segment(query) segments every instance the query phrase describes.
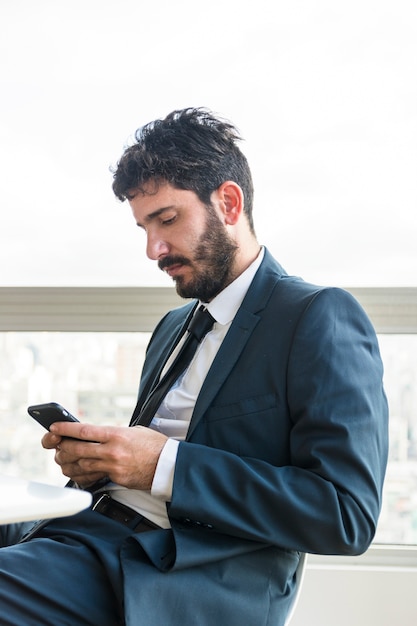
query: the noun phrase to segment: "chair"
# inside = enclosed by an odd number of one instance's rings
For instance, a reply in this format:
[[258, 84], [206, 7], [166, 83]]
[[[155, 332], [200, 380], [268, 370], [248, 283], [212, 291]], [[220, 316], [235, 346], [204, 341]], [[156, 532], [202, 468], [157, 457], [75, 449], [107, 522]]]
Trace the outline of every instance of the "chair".
[[306, 564], [307, 560], [307, 553], [302, 553], [299, 561], [295, 575], [296, 579], [296, 587], [295, 592], [292, 599], [285, 623], [285, 626], [288, 626], [293, 616], [298, 602], [305, 573]]

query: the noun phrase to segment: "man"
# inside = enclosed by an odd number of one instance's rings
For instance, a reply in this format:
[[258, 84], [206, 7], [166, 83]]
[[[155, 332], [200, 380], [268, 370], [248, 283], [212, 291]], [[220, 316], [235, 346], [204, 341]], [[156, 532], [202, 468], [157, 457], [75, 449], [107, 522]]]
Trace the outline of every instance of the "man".
[[[0, 550], [0, 620], [6, 624], [143, 624], [147, 626], [166, 624], [191, 626], [283, 624], [294, 589], [294, 575], [301, 552], [357, 555], [368, 548], [376, 529], [387, 456], [387, 407], [382, 385], [382, 369], [375, 332], [359, 304], [344, 290], [316, 287], [289, 275], [256, 240], [252, 218], [252, 184], [248, 164], [237, 144], [239, 137], [233, 126], [202, 109], [185, 109], [138, 130], [135, 143], [125, 151], [114, 173], [113, 191], [121, 200], [128, 200], [137, 224], [145, 233], [147, 255], [172, 277], [181, 296], [194, 300], [167, 314], [157, 327], [148, 346], [139, 393], [139, 401], [129, 429], [57, 422], [43, 438], [43, 447], [56, 450], [56, 461], [75, 484], [95, 490], [96, 509], [38, 527], [24, 542]], [[155, 384], [164, 377], [190, 334], [185, 330], [199, 303], [204, 304], [215, 323], [201, 340], [191, 362], [151, 413], [149, 428], [141, 413]], [[13, 543], [18, 533], [16, 527], [3, 530], [4, 543]], [[36, 575], [31, 573], [30, 564], [36, 562]]]

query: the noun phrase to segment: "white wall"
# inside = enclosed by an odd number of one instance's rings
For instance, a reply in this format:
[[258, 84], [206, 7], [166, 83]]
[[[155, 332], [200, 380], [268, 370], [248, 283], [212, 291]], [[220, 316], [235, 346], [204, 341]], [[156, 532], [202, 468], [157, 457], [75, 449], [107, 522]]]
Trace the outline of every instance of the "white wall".
[[307, 567], [299, 601], [290, 626], [417, 626], [417, 566], [359, 566], [315, 565], [311, 557]]

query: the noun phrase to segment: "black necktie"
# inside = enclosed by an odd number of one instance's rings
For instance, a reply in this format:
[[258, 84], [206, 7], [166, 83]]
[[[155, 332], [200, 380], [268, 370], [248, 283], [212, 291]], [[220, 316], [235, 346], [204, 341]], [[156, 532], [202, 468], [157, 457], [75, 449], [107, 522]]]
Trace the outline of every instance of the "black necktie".
[[166, 373], [152, 389], [141, 407], [136, 407], [131, 420], [131, 426], [141, 425], [145, 426], [149, 426], [156, 412], [165, 396], [174, 383], [184, 371], [190, 362], [196, 350], [198, 345], [206, 334], [211, 330], [215, 320], [203, 305], [201, 305], [191, 320], [187, 330], [188, 334], [178, 354]]

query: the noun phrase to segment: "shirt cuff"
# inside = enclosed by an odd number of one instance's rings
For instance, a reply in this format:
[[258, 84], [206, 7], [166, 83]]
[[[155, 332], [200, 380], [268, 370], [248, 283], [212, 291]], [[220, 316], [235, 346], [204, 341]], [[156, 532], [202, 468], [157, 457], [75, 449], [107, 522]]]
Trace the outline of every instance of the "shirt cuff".
[[168, 439], [165, 444], [159, 457], [152, 484], [151, 491], [151, 495], [167, 502], [171, 501], [172, 495], [175, 467], [179, 444], [179, 440]]

